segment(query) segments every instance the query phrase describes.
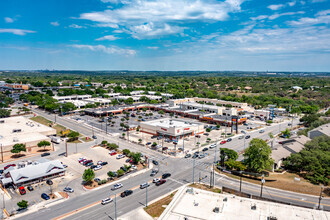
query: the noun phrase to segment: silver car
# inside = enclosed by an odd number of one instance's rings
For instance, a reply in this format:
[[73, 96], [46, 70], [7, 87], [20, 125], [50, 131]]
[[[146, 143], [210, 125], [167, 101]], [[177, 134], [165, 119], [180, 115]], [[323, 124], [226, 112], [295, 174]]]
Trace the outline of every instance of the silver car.
[[124, 184], [118, 183], [114, 185], [113, 186], [111, 189], [111, 190], [115, 190], [120, 188], [124, 186], [122, 185]]
[[105, 198], [107, 199], [103, 199], [101, 202], [102, 206], [103, 205], [107, 204], [113, 201], [112, 200], [111, 198]]

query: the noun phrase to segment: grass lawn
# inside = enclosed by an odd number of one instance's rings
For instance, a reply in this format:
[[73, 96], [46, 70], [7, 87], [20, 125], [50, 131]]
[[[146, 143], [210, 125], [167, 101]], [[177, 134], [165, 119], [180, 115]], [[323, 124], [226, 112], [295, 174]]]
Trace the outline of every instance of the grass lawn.
[[81, 139], [85, 142], [89, 142], [93, 140], [92, 138], [87, 139], [87, 137], [84, 137]]
[[52, 122], [48, 120], [41, 116], [38, 116], [30, 118], [32, 120], [44, 125], [48, 126], [52, 124]]
[[77, 140], [71, 142], [67, 142], [70, 143], [82, 143], [81, 140], [77, 139], [79, 140]]
[[[264, 186], [267, 186], [284, 190], [313, 195], [319, 195], [320, 193], [321, 188], [319, 185], [315, 185], [306, 180], [298, 175], [294, 173], [291, 173], [287, 172], [282, 174], [280, 173], [270, 173], [269, 177], [265, 178], [266, 182], [265, 182]], [[244, 177], [243, 176], [242, 180], [248, 182], [256, 184], [260, 184], [261, 180], [257, 180]], [[222, 172], [221, 173], [233, 178], [238, 179], [239, 179], [239, 176]], [[296, 181], [294, 177], [300, 178], [300, 181]], [[243, 182], [242, 187], [243, 188], [244, 187], [244, 183]], [[326, 196], [325, 194], [322, 195]], [[217, 172], [219, 172], [218, 169]]]
[[169, 195], [150, 205], [149, 206], [144, 208], [144, 209], [148, 214], [154, 218], [159, 217], [163, 212], [163, 211], [167, 208], [162, 206], [167, 206], [172, 200], [174, 196], [177, 191], [175, 191]]
[[221, 189], [216, 187], [210, 188], [209, 185], [194, 183], [196, 184], [190, 184], [189, 187], [193, 187], [199, 189], [208, 191], [216, 193], [221, 193]]

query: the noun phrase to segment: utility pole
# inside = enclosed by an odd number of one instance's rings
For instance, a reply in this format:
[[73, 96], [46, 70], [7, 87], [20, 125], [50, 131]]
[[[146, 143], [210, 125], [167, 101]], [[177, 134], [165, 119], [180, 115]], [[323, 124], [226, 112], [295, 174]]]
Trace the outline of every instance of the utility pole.
[[1, 154], [2, 162], [4, 162], [3, 157], [3, 145], [1, 143]]
[[262, 197], [263, 187], [264, 182], [265, 182], [264, 178], [264, 174], [262, 174], [261, 184], [261, 188], [260, 197]]
[[77, 154], [77, 143], [75, 143], [76, 151]]
[[66, 152], [66, 157], [68, 157], [67, 143], [67, 140], [65, 138], [65, 142]]
[[194, 158], [193, 163], [193, 185], [194, 183], [195, 177], [194, 179], [195, 173], [195, 159], [197, 158]]
[[242, 171], [240, 171], [240, 191], [241, 193], [242, 181]]
[[320, 211], [321, 207], [321, 202], [322, 198], [323, 188], [325, 186], [321, 185], [321, 190], [319, 198], [318, 208]]
[[210, 188], [214, 187], [212, 186], [213, 180], [213, 175], [211, 170], [210, 173]]
[[116, 193], [115, 195], [115, 220], [117, 220], [117, 211], [116, 198]]
[[105, 125], [106, 131], [106, 135], [107, 133], [107, 121]]
[[[148, 186], [146, 188], [146, 207], [148, 207]], [[148, 184], [148, 182], [146, 183]]]

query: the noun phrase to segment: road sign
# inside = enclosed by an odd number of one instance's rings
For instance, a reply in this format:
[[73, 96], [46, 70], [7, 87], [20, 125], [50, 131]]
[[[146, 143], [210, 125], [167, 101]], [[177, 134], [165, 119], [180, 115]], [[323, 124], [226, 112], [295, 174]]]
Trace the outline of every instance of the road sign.
[[69, 131], [71, 130], [67, 129], [62, 131], [61, 132], [62, 135], [66, 135], [67, 134], [71, 132]]

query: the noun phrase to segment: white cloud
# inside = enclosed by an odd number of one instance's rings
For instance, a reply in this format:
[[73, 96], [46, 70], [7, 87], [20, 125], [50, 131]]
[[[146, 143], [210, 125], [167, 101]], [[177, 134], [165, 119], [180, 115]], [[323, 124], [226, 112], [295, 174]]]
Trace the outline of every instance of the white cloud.
[[[123, 26], [131, 32], [135, 37], [144, 38], [143, 33], [145, 33], [147, 37], [165, 35], [170, 33], [174, 34], [180, 32], [178, 26], [172, 25], [174, 22], [180, 23], [200, 21], [204, 22], [209, 21], [223, 21], [229, 19], [229, 13], [238, 12], [242, 11], [240, 7], [244, 0], [226, 0], [222, 2], [214, 1], [210, 1], [192, 0], [188, 1], [184, 0], [169, 0], [165, 1], [161, 0], [150, 0], [146, 1], [142, 0], [133, 0], [131, 1], [127, 1], [123, 6], [116, 9], [97, 12], [86, 13], [80, 14], [80, 19], [90, 20], [98, 23], [98, 25], [115, 24]], [[153, 27], [149, 27], [151, 23]]]
[[287, 16], [299, 14], [303, 14], [306, 12], [302, 11], [297, 11], [299, 12], [294, 12], [278, 13], [274, 14], [268, 17], [268, 19], [273, 20], [282, 16]]
[[278, 10], [284, 7], [286, 5], [282, 4], [279, 4], [275, 5], [269, 5], [268, 8], [272, 10]]
[[296, 1], [291, 1], [293, 2], [288, 2], [288, 5], [291, 7], [295, 5], [296, 3]]
[[289, 24], [297, 26], [298, 25], [307, 25], [324, 24], [329, 24], [330, 22], [330, 10], [323, 10], [325, 11], [320, 11], [317, 13], [316, 13], [314, 18], [309, 17], [305, 17], [301, 18], [300, 19], [296, 21], [292, 21], [288, 22]]
[[15, 20], [9, 17], [5, 17], [4, 19], [6, 23], [13, 23], [14, 21]]
[[152, 37], [157, 36], [161, 36], [174, 34], [179, 33], [183, 31], [183, 28], [176, 26], [171, 26], [165, 23], [162, 27], [159, 27], [155, 26], [153, 22], [152, 22], [145, 24], [131, 27], [130, 29], [130, 33], [131, 33], [133, 37], [138, 39]]
[[260, 15], [256, 17], [251, 17], [251, 20], [263, 20], [269, 17], [267, 16], [269, 15]]
[[75, 24], [72, 24], [68, 26], [71, 28], [79, 29], [83, 28], [87, 28], [86, 27]]
[[53, 26], [59, 26], [60, 25], [59, 22], [55, 21], [56, 22], [51, 22], [49, 23]]
[[97, 27], [108, 27], [116, 29], [120, 27], [116, 24], [110, 23], [101, 23], [94, 25]]
[[95, 40], [99, 41], [106, 40], [113, 41], [119, 39], [119, 38], [113, 35], [108, 35], [106, 36], [101, 37]]
[[146, 48], [149, 48], [147, 49], [156, 50], [160, 48], [156, 46], [150, 46]]
[[125, 31], [121, 30], [114, 30], [113, 33], [123, 33]]
[[136, 54], [136, 51], [131, 49], [125, 49], [117, 47], [106, 47], [103, 45], [80, 45], [74, 44], [76, 45], [70, 45], [71, 47], [79, 49], [85, 49], [93, 51], [100, 51], [109, 54], [115, 54], [131, 56]]
[[0, 33], [11, 33], [16, 35], [20, 35], [22, 36], [27, 34], [28, 33], [35, 33], [36, 31], [27, 30], [19, 29], [1, 29], [0, 27]]

